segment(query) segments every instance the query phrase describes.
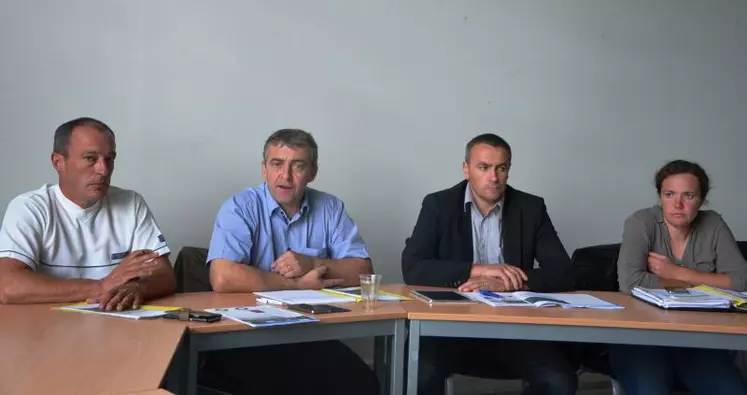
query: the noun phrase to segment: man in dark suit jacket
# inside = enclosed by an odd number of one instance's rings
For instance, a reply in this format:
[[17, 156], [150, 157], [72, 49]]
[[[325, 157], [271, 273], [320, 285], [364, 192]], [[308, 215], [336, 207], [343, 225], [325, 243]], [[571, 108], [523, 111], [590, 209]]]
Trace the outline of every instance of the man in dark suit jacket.
[[[450, 188], [425, 196], [417, 222], [402, 254], [403, 277], [407, 284], [452, 287], [466, 292], [481, 289], [496, 291], [530, 290], [540, 292], [569, 291], [573, 285], [571, 261], [554, 228], [542, 198], [519, 191], [507, 185], [511, 159], [511, 149], [507, 142], [495, 134], [485, 134], [476, 137], [467, 144], [463, 167], [465, 180]], [[574, 394], [577, 386], [577, 376], [558, 346], [552, 342], [429, 337], [421, 340], [421, 350], [419, 374], [419, 394], [443, 393], [444, 381], [450, 374], [457, 373], [491, 377], [522, 378], [529, 384], [523, 394]], [[534, 268], [535, 258], [539, 263], [539, 268]]]

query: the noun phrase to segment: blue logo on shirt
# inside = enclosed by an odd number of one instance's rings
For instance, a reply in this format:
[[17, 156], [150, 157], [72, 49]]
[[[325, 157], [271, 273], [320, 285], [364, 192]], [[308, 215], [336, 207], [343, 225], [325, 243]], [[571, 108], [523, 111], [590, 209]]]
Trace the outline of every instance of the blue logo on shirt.
[[125, 258], [128, 254], [130, 252], [122, 252], [120, 253], [116, 253], [111, 255], [112, 262], [113, 261], [120, 260]]

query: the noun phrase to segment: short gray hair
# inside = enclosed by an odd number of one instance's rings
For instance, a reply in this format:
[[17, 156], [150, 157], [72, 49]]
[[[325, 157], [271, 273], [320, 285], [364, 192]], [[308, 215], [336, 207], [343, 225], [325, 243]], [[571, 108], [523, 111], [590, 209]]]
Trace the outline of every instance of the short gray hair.
[[496, 148], [500, 147], [505, 149], [509, 156], [510, 161], [512, 157], [512, 153], [510, 145], [501, 137], [491, 133], [481, 134], [482, 135], [477, 136], [468, 142], [465, 149], [465, 162], [469, 163], [471, 155], [471, 151], [474, 146], [480, 144], [486, 144]]
[[70, 139], [75, 128], [82, 126], [87, 126], [92, 127], [103, 133], [108, 133], [112, 140], [112, 142], [115, 142], [115, 135], [111, 128], [103, 122], [93, 118], [87, 117], [83, 117], [71, 120], [64, 123], [57, 128], [55, 132], [53, 146], [53, 153], [59, 153], [67, 158], [70, 141]]
[[311, 134], [301, 129], [282, 129], [273, 133], [265, 142], [263, 150], [263, 161], [267, 161], [267, 151], [269, 146], [274, 145], [287, 146], [295, 149], [304, 148], [308, 149], [312, 164], [316, 169], [318, 162], [318, 146]]

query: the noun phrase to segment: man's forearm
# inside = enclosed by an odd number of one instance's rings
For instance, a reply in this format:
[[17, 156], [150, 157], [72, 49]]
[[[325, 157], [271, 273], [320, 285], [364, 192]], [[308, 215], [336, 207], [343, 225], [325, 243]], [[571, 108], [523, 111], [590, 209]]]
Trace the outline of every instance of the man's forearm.
[[297, 282], [293, 279], [288, 279], [280, 275], [273, 272], [265, 272], [250, 266], [241, 264], [237, 264], [230, 261], [220, 259], [216, 259], [211, 263], [210, 278], [213, 289], [217, 292], [252, 292], [272, 290], [297, 289]]
[[7, 304], [57, 303], [76, 302], [85, 301], [87, 298], [97, 296], [103, 291], [100, 281], [81, 279], [61, 279], [25, 270], [6, 272], [0, 275], [0, 303]]
[[315, 259], [314, 262], [315, 266], [323, 265], [327, 267], [327, 271], [324, 277], [331, 279], [343, 279], [344, 281], [343, 286], [356, 286], [360, 284], [359, 274], [370, 274], [374, 272], [370, 260], [359, 258], [345, 258], [337, 260], [327, 259]]
[[169, 295], [174, 293], [176, 288], [176, 279], [170, 264], [166, 261], [151, 275], [140, 279], [137, 281], [142, 291], [143, 300], [149, 300]]

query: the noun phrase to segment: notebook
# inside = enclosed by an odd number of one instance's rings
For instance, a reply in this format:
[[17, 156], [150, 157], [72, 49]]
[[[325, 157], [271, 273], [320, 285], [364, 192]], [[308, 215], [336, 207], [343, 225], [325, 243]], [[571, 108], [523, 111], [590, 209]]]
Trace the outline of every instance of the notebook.
[[101, 309], [98, 304], [91, 304], [82, 303], [78, 304], [53, 308], [58, 310], [84, 313], [89, 314], [94, 314], [117, 317], [121, 318], [134, 319], [155, 318], [162, 317], [168, 311], [181, 309], [178, 307], [156, 306], [147, 305], [143, 305], [139, 308], [120, 311], [106, 311]]
[[726, 298], [716, 295], [694, 288], [679, 290], [656, 289], [640, 287], [634, 287], [632, 291], [633, 296], [643, 301], [664, 309], [699, 310], [716, 310], [727, 311], [732, 308], [732, 301]]

